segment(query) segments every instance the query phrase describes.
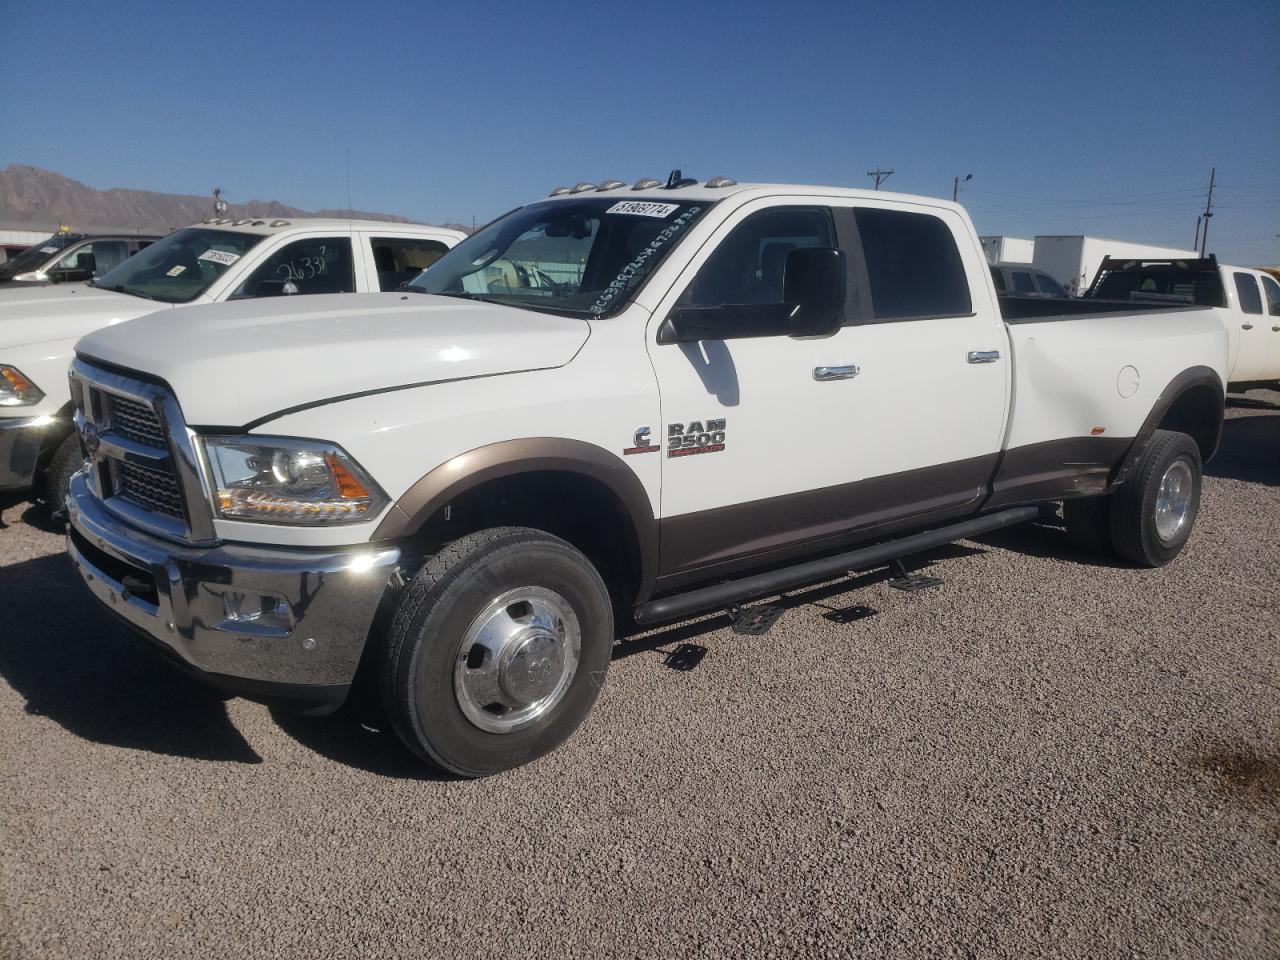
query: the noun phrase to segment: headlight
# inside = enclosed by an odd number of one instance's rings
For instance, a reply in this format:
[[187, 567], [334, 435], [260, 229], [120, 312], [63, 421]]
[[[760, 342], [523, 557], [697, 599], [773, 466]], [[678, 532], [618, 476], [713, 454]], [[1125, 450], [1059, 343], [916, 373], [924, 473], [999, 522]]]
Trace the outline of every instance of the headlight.
[[211, 474], [213, 506], [217, 517], [273, 523], [318, 525], [358, 522], [376, 516], [389, 501], [385, 494], [340, 447], [319, 441], [253, 436], [211, 437], [202, 438]]
[[15, 368], [7, 365], [0, 364], [0, 407], [35, 405], [46, 396], [36, 385]]

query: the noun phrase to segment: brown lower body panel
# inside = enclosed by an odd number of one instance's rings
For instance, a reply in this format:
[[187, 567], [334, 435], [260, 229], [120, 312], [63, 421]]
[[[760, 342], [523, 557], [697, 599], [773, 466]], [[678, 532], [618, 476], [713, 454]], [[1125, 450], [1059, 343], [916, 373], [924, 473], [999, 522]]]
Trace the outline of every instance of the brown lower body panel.
[[787, 495], [670, 517], [660, 520], [660, 562], [655, 594], [817, 553], [958, 520], [982, 511], [1010, 505], [1042, 502], [1103, 493], [1134, 438], [1083, 437], [1049, 441], [969, 459]]

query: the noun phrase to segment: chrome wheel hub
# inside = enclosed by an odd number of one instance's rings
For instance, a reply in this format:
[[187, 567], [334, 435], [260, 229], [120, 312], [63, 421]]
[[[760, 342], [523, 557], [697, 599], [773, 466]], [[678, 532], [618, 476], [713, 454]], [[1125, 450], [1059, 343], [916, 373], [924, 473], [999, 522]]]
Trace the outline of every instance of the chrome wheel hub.
[[1175, 539], [1185, 525], [1194, 490], [1194, 479], [1191, 468], [1185, 460], [1179, 459], [1170, 465], [1161, 479], [1155, 502], [1155, 525], [1157, 534], [1162, 541], [1169, 542]]
[[577, 670], [581, 652], [581, 629], [571, 605], [560, 594], [546, 588], [529, 586], [509, 591], [491, 601], [472, 623], [460, 643], [455, 660], [454, 689], [459, 707], [471, 723], [491, 733], [511, 733], [545, 715], [563, 698]]

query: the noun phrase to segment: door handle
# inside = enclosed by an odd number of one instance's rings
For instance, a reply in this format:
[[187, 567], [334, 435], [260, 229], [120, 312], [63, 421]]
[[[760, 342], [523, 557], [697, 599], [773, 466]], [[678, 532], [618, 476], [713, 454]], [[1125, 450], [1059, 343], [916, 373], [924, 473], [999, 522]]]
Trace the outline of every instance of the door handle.
[[1000, 351], [996, 350], [991, 350], [987, 351], [969, 351], [967, 355], [967, 362], [971, 364], [991, 363], [997, 361], [1000, 357]]
[[1273, 332], [1280, 332], [1280, 325], [1276, 325], [1271, 328]]
[[849, 365], [819, 366], [813, 369], [813, 376], [816, 381], [823, 382], [855, 378], [860, 372], [860, 367], [855, 364], [847, 364]]
[[1242, 323], [1242, 329], [1249, 330], [1253, 329], [1253, 324], [1249, 323]]

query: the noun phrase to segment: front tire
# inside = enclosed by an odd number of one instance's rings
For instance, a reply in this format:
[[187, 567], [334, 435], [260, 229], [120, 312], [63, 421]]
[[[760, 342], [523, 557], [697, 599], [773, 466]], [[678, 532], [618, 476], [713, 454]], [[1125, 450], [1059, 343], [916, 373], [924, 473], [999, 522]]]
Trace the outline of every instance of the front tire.
[[528, 528], [504, 527], [472, 533], [442, 548], [415, 574], [393, 618], [381, 666], [382, 699], [394, 729], [410, 749], [435, 766], [464, 777], [482, 777], [519, 766], [555, 749], [576, 730], [591, 708], [604, 681], [612, 652], [613, 619], [609, 593], [594, 566], [573, 546], [549, 534]]
[[45, 472], [38, 494], [51, 512], [58, 513], [63, 510], [71, 477], [80, 470], [85, 460], [78, 434], [73, 431], [70, 435], [63, 439], [51, 458]]
[[1131, 477], [1112, 497], [1110, 528], [1112, 544], [1118, 555], [1140, 566], [1159, 567], [1173, 560], [1187, 543], [1198, 515], [1202, 478], [1202, 465], [1198, 447], [1190, 436], [1176, 431], [1158, 430], [1151, 437]]

